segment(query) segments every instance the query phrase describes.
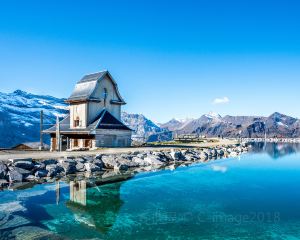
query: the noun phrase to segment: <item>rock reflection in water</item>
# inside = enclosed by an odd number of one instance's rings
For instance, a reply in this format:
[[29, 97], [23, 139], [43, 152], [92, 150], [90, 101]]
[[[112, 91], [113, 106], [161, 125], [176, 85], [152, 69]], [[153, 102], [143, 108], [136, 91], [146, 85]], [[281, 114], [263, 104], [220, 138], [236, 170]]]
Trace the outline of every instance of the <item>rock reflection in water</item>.
[[298, 143], [293, 143], [295, 144], [289, 143], [280, 143], [260, 142], [252, 142], [254, 143], [250, 143], [252, 147], [252, 152], [257, 153], [261, 153], [265, 152], [270, 156], [275, 159], [286, 156], [287, 155], [294, 154], [298, 152], [300, 152], [300, 144]]
[[111, 184], [103, 185], [100, 187], [96, 186], [92, 183], [85, 180], [78, 181], [70, 181], [70, 200], [66, 202], [66, 206], [74, 213], [76, 220], [90, 227], [93, 227], [103, 234], [107, 233], [112, 226], [115, 222], [118, 215], [120, 209], [123, 203], [120, 197], [120, 188], [122, 184], [121, 182]]

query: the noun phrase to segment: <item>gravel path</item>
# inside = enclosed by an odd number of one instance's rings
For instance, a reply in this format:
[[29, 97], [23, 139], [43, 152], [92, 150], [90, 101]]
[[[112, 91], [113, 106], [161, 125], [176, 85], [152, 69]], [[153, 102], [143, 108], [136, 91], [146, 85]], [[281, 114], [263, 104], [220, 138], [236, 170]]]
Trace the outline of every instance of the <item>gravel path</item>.
[[208, 143], [181, 144], [173, 145], [142, 147], [118, 148], [105, 148], [97, 150], [89, 151], [77, 151], [67, 152], [65, 151], [61, 152], [39, 151], [22, 151], [4, 150], [0, 151], [0, 160], [6, 160], [12, 158], [30, 158], [38, 160], [39, 159], [49, 159], [54, 158], [56, 159], [62, 157], [69, 157], [90, 156], [94, 156], [98, 154], [111, 154], [126, 153], [136, 151], [142, 152], [145, 151], [150, 151], [155, 150], [155, 151], [180, 148], [187, 148], [204, 147], [202, 148], [209, 147], [213, 147], [219, 145], [228, 145], [238, 143], [232, 140], [223, 139], [218, 142]]

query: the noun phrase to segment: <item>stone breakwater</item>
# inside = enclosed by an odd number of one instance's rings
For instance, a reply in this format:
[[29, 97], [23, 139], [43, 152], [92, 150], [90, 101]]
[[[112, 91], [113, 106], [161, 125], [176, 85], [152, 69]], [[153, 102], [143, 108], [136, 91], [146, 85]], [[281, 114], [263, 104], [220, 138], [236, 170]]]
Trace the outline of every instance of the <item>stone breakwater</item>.
[[176, 149], [157, 151], [145, 151], [141, 152], [137, 151], [124, 154], [104, 154], [93, 156], [85, 156], [73, 158], [69, 158], [51, 159], [39, 161], [30, 159], [9, 159], [0, 163], [0, 187], [4, 188], [10, 184], [24, 182], [44, 182], [53, 179], [66, 177], [79, 174], [86, 174], [95, 176], [110, 172], [129, 172], [133, 173], [138, 172], [149, 171], [170, 166], [177, 166], [183, 164], [190, 164], [196, 162], [205, 162], [214, 160], [219, 158], [234, 157], [248, 151], [247, 145], [231, 145], [229, 146], [222, 146], [210, 148], [199, 149], [195, 148], [191, 149]]

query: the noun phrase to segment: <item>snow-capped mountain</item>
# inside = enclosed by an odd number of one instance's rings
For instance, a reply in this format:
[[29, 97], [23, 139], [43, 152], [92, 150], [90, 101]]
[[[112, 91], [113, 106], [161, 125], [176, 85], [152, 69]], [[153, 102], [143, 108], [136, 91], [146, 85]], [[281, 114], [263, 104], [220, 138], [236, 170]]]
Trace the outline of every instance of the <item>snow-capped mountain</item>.
[[150, 135], [161, 133], [166, 131], [162, 128], [158, 126], [152, 121], [145, 117], [144, 115], [140, 114], [131, 114], [124, 112], [122, 112], [122, 121], [127, 125], [133, 130], [134, 130], [133, 135], [133, 139], [139, 141], [147, 141]]
[[167, 130], [171, 131], [178, 130], [185, 127], [188, 124], [195, 119], [190, 118], [180, 119], [174, 118], [169, 121], [165, 123], [161, 124], [159, 124], [159, 128], [160, 127]]
[[[12, 93], [0, 93], [0, 148], [9, 147], [24, 142], [39, 141], [39, 137], [40, 111], [43, 110], [44, 116], [44, 124], [46, 128], [55, 123], [56, 116], [63, 117], [68, 111], [67, 105], [64, 103], [64, 99], [61, 99], [50, 96], [37, 95], [18, 90], [17, 90]], [[45, 136], [45, 140], [47, 143], [47, 136]]]
[[216, 113], [211, 111], [212, 112], [208, 112], [210, 113], [203, 115], [206, 117], [212, 119], [221, 119], [222, 118], [220, 114]]

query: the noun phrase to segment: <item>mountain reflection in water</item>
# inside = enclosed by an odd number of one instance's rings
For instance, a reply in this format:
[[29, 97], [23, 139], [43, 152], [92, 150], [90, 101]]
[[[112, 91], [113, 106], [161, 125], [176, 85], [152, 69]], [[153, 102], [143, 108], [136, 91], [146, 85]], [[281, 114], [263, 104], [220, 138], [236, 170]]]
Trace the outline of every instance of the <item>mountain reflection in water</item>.
[[266, 153], [273, 158], [276, 159], [283, 157], [287, 155], [294, 154], [298, 152], [300, 152], [300, 144], [298, 143], [279, 143], [261, 142], [254, 142], [249, 144], [253, 147], [252, 148], [251, 152], [256, 153]]

